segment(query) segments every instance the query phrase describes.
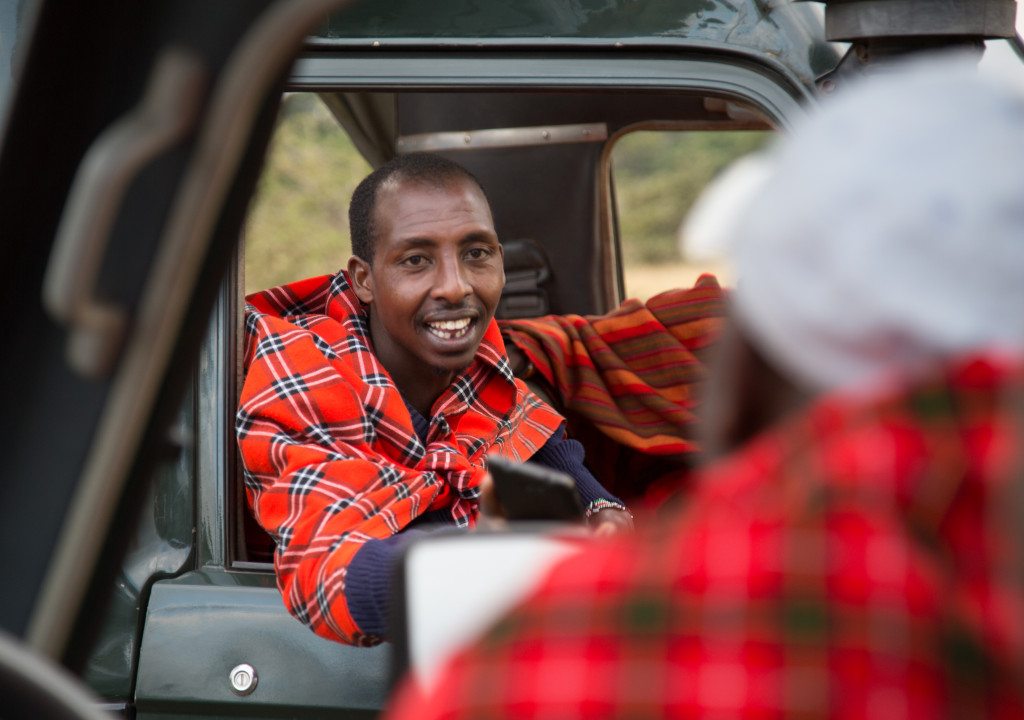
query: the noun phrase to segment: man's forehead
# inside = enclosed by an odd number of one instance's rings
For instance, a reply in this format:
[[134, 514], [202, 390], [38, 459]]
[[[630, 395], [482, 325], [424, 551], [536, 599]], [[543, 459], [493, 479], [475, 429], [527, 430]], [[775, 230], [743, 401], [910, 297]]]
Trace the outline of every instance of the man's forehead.
[[456, 176], [446, 181], [433, 182], [410, 178], [390, 180], [380, 187], [374, 209], [376, 226], [382, 230], [393, 229], [395, 225], [426, 223], [436, 222], [441, 215], [449, 214], [452, 219], [458, 218], [467, 219], [490, 226], [493, 226], [493, 216], [485, 195], [473, 180]]
[[447, 175], [434, 178], [414, 177], [405, 176], [401, 173], [396, 173], [383, 182], [378, 191], [378, 201], [386, 195], [400, 197], [411, 190], [460, 196], [468, 192], [478, 196], [489, 209], [489, 204], [481, 189], [471, 178], [459, 175]]

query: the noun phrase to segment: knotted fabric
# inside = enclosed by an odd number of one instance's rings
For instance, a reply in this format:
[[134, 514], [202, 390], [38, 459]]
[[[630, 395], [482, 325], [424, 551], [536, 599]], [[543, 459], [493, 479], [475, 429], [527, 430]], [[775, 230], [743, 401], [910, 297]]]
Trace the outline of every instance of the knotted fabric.
[[472, 526], [477, 516], [479, 489], [487, 453], [522, 461], [536, 453], [564, 420], [513, 377], [497, 326], [492, 320], [473, 361], [433, 404], [426, 444], [417, 435], [400, 392], [372, 350], [367, 307], [358, 300], [344, 273], [296, 282], [249, 296], [246, 317], [245, 379], [236, 420], [236, 433], [243, 460], [247, 495], [258, 523], [276, 540], [275, 564], [279, 586], [289, 610], [318, 634], [347, 643], [372, 644], [380, 639], [362, 634], [350, 615], [344, 595], [346, 568], [360, 546], [369, 539], [391, 537], [427, 511], [447, 510], [456, 526]]

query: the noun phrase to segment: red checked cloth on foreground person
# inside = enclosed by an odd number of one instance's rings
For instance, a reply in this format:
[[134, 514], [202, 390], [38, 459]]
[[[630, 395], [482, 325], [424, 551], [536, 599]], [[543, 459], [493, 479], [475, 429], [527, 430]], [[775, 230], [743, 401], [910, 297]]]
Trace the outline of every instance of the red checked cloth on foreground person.
[[449, 666], [426, 699], [407, 689], [392, 719], [686, 717], [727, 718], [1024, 718], [1024, 526], [1020, 519], [1024, 487], [1024, 366], [980, 359], [959, 364], [933, 382], [864, 404], [835, 396], [759, 438], [704, 474], [688, 508], [656, 534], [613, 541], [557, 566], [534, 597]]
[[707, 374], [708, 351], [718, 334], [724, 314], [725, 294], [713, 276], [703, 274], [692, 288], [666, 291], [643, 303], [633, 298], [605, 316], [555, 315], [529, 320], [501, 320], [502, 331], [527, 357], [551, 388], [569, 420], [571, 434], [586, 445], [589, 464], [602, 485], [626, 500], [641, 496], [655, 478], [687, 469], [696, 449], [694, 416], [699, 385]]
[[365, 306], [358, 301], [343, 273], [305, 280], [250, 296], [246, 325], [245, 378], [235, 430], [245, 467], [247, 493], [257, 521], [276, 539], [275, 566], [282, 595], [290, 611], [320, 635], [354, 644], [369, 644], [380, 639], [362, 634], [351, 616], [343, 593], [347, 566], [364, 541], [392, 537], [424, 512], [448, 509], [455, 525], [473, 525], [486, 454], [493, 453], [517, 460], [531, 458], [564, 420], [513, 378], [496, 323], [490, 323], [474, 361], [434, 403], [426, 445], [419, 440], [401, 394], [372, 351]]

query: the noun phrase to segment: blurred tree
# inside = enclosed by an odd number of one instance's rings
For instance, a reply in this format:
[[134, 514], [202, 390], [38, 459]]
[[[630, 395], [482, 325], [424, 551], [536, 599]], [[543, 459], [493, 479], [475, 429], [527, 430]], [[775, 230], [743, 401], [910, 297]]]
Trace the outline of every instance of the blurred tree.
[[247, 293], [305, 277], [338, 271], [348, 259], [351, 249], [347, 221], [348, 201], [356, 185], [371, 169], [352, 144], [337, 122], [314, 93], [293, 93], [285, 98], [276, 130], [245, 229], [245, 284]]
[[724, 167], [737, 158], [759, 148], [770, 134], [765, 132], [708, 132], [640, 131], [625, 135], [613, 148], [612, 160], [624, 260], [627, 265], [648, 265], [680, 260], [677, 239], [679, 225], [703, 188]]

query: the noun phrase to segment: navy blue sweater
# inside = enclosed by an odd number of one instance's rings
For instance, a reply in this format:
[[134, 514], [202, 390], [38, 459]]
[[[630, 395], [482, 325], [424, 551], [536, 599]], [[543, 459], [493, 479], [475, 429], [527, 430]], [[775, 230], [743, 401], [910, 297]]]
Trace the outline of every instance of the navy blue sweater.
[[[367, 541], [357, 552], [348, 566], [346, 578], [346, 596], [350, 613], [363, 632], [382, 637], [387, 636], [391, 589], [395, 568], [405, 544], [415, 537], [424, 535], [439, 528], [452, 529], [451, 515], [445, 509], [424, 514], [400, 533], [387, 539]], [[585, 466], [583, 447], [579, 442], [565, 437], [563, 425], [530, 460], [566, 473], [574, 479], [585, 508], [600, 498], [622, 504], [602, 486]], [[429, 428], [429, 421], [407, 403], [415, 431], [425, 444]]]

